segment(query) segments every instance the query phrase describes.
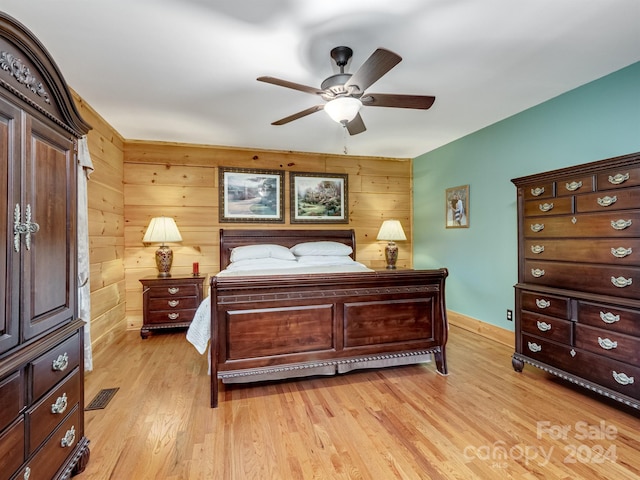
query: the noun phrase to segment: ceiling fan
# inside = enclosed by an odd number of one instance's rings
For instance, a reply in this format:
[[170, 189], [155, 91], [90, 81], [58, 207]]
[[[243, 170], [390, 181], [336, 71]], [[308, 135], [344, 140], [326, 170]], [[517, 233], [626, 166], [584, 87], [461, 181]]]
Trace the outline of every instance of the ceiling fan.
[[328, 77], [321, 84], [320, 89], [268, 76], [261, 76], [256, 80], [320, 96], [326, 103], [313, 106], [294, 114], [273, 122], [272, 125], [283, 125], [321, 110], [325, 110], [331, 118], [345, 126], [351, 136], [364, 132], [366, 128], [359, 111], [362, 106], [389, 107], [416, 109], [429, 109], [435, 101], [435, 96], [371, 93], [365, 91], [402, 60], [400, 56], [386, 49], [378, 48], [355, 73], [344, 73], [344, 67], [352, 56], [353, 52], [351, 48], [344, 46], [339, 46], [331, 49], [331, 57], [340, 69], [340, 73]]

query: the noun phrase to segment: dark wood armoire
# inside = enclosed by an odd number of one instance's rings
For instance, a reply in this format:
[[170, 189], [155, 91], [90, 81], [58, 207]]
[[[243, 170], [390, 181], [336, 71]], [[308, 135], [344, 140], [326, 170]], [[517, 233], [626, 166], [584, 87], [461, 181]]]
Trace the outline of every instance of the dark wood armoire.
[[76, 176], [78, 139], [91, 129], [80, 117], [64, 78], [45, 47], [26, 27], [0, 11], [0, 219], [1, 232], [0, 239], [0, 365], [0, 479], [64, 479], [83, 470], [89, 458], [88, 441], [84, 434], [84, 403], [83, 322], [77, 318], [77, 233]]

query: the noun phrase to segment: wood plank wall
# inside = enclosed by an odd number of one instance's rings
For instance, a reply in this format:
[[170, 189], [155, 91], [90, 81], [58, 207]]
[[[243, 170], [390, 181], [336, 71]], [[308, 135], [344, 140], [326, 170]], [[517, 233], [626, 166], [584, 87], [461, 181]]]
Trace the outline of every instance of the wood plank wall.
[[73, 91], [75, 101], [80, 114], [93, 128], [88, 135], [88, 144], [94, 168], [88, 183], [88, 204], [90, 257], [91, 331], [92, 345], [94, 349], [110, 342], [113, 334], [126, 328], [124, 249], [124, 202], [123, 179], [124, 164], [123, 159], [124, 140], [96, 111]]
[[[398, 267], [412, 267], [412, 172], [410, 159], [397, 159], [272, 151], [145, 141], [124, 141], [124, 262], [126, 285], [126, 314], [128, 327], [134, 329], [142, 326], [142, 290], [139, 278], [158, 275], [153, 256], [157, 246], [143, 246], [142, 237], [151, 218], [157, 216], [169, 216], [175, 219], [184, 241], [172, 246], [174, 253], [173, 274], [191, 274], [193, 262], [199, 262], [201, 273], [216, 274], [219, 269], [219, 228], [354, 228], [356, 233], [356, 259], [374, 268], [384, 268], [384, 242], [376, 241], [377, 232], [383, 220], [391, 218], [400, 219], [409, 241], [399, 243]], [[291, 225], [289, 221], [289, 178], [285, 176], [285, 224], [220, 224], [218, 220], [218, 166], [309, 172], [348, 173], [349, 195], [349, 225]]]

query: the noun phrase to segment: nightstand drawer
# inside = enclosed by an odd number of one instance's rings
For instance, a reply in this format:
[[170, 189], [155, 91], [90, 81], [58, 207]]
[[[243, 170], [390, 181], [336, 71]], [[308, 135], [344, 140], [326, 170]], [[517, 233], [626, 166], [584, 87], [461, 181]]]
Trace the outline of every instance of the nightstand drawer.
[[156, 286], [149, 288], [148, 292], [149, 298], [169, 298], [173, 297], [198, 296], [198, 286], [191, 284], [182, 285], [172, 285], [164, 287]]
[[159, 310], [173, 310], [196, 309], [199, 304], [197, 296], [191, 297], [162, 298], [153, 298], [149, 300], [148, 308], [154, 311]]
[[145, 323], [156, 324], [166, 324], [192, 322], [196, 309], [187, 309], [189, 310], [167, 311], [155, 311], [148, 314]]

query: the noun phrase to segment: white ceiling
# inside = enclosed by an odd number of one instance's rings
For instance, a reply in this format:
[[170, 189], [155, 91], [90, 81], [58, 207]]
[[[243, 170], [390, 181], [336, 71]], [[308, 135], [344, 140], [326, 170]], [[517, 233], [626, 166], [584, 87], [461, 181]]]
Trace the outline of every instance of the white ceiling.
[[[640, 60], [640, 0], [226, 0], [0, 0], [0, 8], [27, 26], [50, 51], [70, 86], [125, 138], [271, 149], [396, 157], [414, 157]], [[352, 137], [321, 111], [280, 127], [270, 123], [323, 101], [316, 96], [256, 81], [257, 76], [272, 76], [315, 87], [338, 70], [328, 54], [337, 45], [347, 45], [355, 51], [346, 72], [354, 72], [378, 46], [400, 54], [404, 60], [368, 89], [373, 92], [436, 95], [436, 103], [428, 110], [364, 107], [361, 113], [368, 131]]]

